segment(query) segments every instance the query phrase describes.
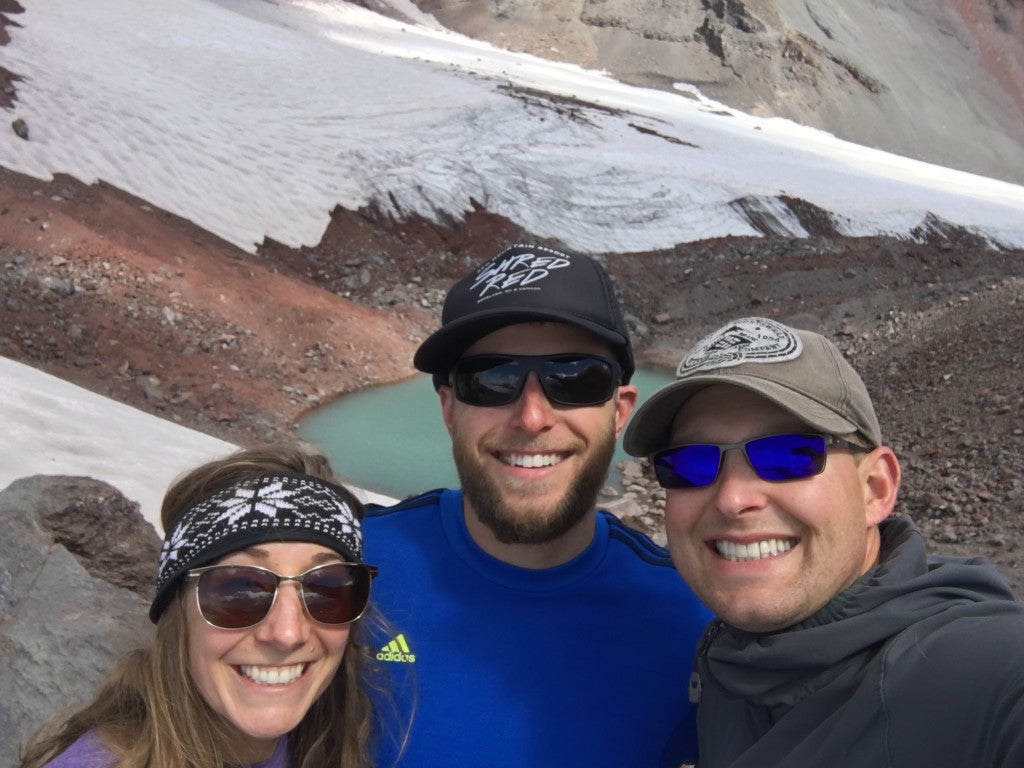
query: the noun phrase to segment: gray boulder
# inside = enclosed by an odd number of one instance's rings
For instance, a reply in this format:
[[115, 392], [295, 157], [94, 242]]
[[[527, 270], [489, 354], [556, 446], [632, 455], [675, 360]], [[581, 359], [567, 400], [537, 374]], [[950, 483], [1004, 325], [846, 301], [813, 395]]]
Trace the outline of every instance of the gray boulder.
[[148, 642], [152, 628], [146, 615], [161, 540], [134, 503], [127, 500], [112, 486], [86, 477], [36, 476], [16, 481], [0, 492], [0, 728], [0, 767], [15, 766], [21, 746], [37, 726], [58, 711], [88, 702], [118, 655]]

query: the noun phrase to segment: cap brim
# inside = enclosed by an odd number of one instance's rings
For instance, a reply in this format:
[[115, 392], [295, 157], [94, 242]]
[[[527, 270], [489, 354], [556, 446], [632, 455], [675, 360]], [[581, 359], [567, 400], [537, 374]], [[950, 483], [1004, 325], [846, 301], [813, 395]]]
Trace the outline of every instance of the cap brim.
[[446, 374], [470, 346], [483, 337], [506, 326], [520, 323], [544, 321], [563, 323], [584, 329], [610, 344], [616, 357], [624, 369], [624, 375], [627, 381], [633, 372], [631, 363], [623, 357], [622, 351], [628, 348], [629, 343], [627, 339], [603, 326], [567, 312], [536, 310], [516, 310], [502, 309], [491, 312], [479, 312], [447, 324], [434, 333], [423, 342], [414, 355], [413, 364], [418, 370], [433, 374]]
[[690, 376], [683, 380], [665, 386], [645, 401], [634, 413], [623, 436], [623, 448], [630, 455], [639, 457], [648, 456], [669, 446], [673, 420], [680, 407], [700, 390], [714, 384], [728, 384], [743, 388], [761, 395], [809, 426], [827, 433], [842, 435], [858, 432], [857, 425], [837, 414], [817, 401], [794, 390], [760, 378], [729, 373], [726, 377], [712, 374]]

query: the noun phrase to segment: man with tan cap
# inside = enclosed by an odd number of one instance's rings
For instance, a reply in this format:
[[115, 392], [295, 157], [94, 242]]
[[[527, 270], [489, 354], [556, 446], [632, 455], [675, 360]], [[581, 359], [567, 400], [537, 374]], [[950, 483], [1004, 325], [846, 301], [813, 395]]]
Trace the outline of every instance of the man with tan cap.
[[626, 451], [648, 457], [667, 495], [665, 517], [670, 552], [677, 569], [718, 617], [703, 637], [691, 686], [691, 701], [698, 702], [699, 768], [744, 768], [830, 766], [909, 768], [1024, 766], [1024, 611], [993, 567], [983, 560], [928, 556], [921, 534], [907, 517], [892, 517], [901, 473], [896, 456], [884, 445], [871, 400], [861, 379], [829, 339], [764, 318], [736, 319], [700, 341], [680, 362], [676, 381], [662, 388], [637, 410], [623, 437]]

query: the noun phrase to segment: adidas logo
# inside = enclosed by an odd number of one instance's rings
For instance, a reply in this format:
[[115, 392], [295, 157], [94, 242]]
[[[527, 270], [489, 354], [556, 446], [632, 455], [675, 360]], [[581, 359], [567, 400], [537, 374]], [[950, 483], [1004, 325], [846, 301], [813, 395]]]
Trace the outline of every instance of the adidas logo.
[[376, 658], [381, 661], [387, 661], [405, 663], [414, 663], [417, 657], [410, 652], [410, 648], [403, 634], [399, 634], [387, 644], [376, 654]]

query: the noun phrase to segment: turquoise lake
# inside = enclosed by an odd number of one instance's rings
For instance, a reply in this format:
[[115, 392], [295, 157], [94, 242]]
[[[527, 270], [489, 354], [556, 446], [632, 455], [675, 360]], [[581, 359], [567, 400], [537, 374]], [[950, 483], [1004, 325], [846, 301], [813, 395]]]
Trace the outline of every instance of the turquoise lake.
[[[438, 487], [458, 487], [458, 480], [451, 454], [450, 440], [441, 417], [439, 401], [429, 376], [421, 375], [396, 384], [373, 388], [345, 396], [309, 414], [300, 425], [299, 430], [302, 437], [319, 448], [330, 460], [335, 472], [344, 481], [397, 499]], [[640, 390], [640, 402], [660, 387], [674, 379], [669, 372], [640, 369], [634, 375], [632, 382]], [[612, 481], [617, 479], [616, 465], [629, 457], [618, 446], [609, 477]]]

